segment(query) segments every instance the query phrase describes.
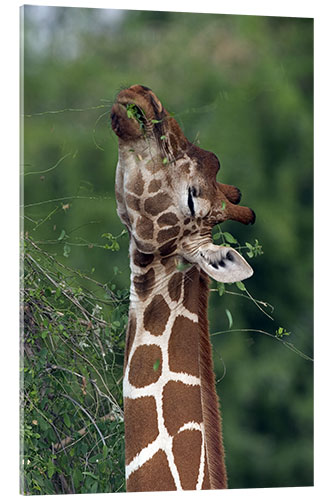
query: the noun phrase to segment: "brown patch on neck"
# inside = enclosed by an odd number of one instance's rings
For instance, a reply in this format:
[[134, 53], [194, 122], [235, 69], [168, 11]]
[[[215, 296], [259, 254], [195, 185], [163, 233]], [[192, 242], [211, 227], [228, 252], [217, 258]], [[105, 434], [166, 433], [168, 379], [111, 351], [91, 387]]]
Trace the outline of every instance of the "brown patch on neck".
[[159, 252], [161, 256], [162, 257], [166, 257], [174, 253], [177, 249], [176, 238], [169, 241], [160, 247], [159, 248]]
[[151, 193], [157, 192], [160, 188], [162, 183], [161, 182], [160, 180], [153, 179], [150, 183], [148, 187], [148, 192]]
[[142, 175], [140, 171], [138, 171], [135, 177], [132, 181], [127, 184], [127, 189], [131, 191], [133, 193], [138, 196], [142, 195], [144, 191], [144, 181]]
[[172, 275], [168, 284], [168, 289], [169, 295], [171, 300], [176, 301], [178, 302], [180, 298], [182, 289], [183, 275], [181, 272], [177, 272]]
[[136, 292], [138, 295], [142, 300], [146, 299], [148, 295], [149, 295], [153, 288], [155, 283], [155, 273], [153, 268], [151, 268], [145, 273], [141, 275], [138, 275], [133, 278], [133, 281]]
[[173, 226], [179, 222], [179, 220], [177, 216], [172, 212], [168, 212], [166, 213], [165, 213], [158, 218], [157, 222], [160, 227], [169, 226]]
[[156, 195], [146, 199], [144, 203], [144, 207], [146, 212], [154, 216], [155, 216], [167, 209], [172, 203], [172, 200], [168, 194], [163, 192], [156, 194]]
[[151, 239], [153, 238], [154, 232], [154, 225], [152, 221], [148, 218], [145, 216], [140, 216], [137, 221], [136, 224], [136, 231], [139, 238], [144, 240]]
[[131, 474], [127, 482], [127, 492], [154, 491], [169, 491], [176, 490], [176, 486], [173, 479], [165, 452], [161, 450], [158, 450], [153, 457], [146, 462], [138, 469]]
[[136, 349], [132, 357], [129, 372], [129, 380], [132, 385], [136, 387], [144, 387], [157, 381], [161, 375], [162, 363], [162, 353], [160, 348], [155, 345], [139, 345]]
[[162, 243], [170, 240], [178, 235], [180, 231], [180, 227], [178, 226], [172, 226], [172, 227], [165, 229], [160, 230], [157, 235], [157, 241], [158, 243]]
[[140, 452], [145, 447], [156, 439], [158, 435], [158, 429], [157, 414], [155, 398], [152, 396], [144, 396], [136, 399], [124, 398], [124, 409], [126, 417], [124, 422], [125, 424], [125, 437], [126, 441], [125, 458], [126, 464], [129, 464], [136, 454]]
[[158, 294], [159, 295], [154, 296], [152, 300], [146, 308], [144, 312], [143, 322], [144, 324], [144, 328], [148, 331], [153, 335], [158, 336], [163, 334], [165, 330], [167, 321], [168, 321], [170, 314], [170, 309], [168, 305], [164, 299], [162, 295]]
[[165, 385], [163, 389], [163, 416], [165, 425], [170, 435], [175, 436], [181, 427], [187, 422], [195, 422], [199, 424], [202, 422], [202, 412], [200, 396], [200, 386], [194, 384], [194, 386], [177, 381], [169, 380]]
[[175, 459], [175, 463], [179, 472], [180, 479], [183, 490], [195, 490], [198, 478], [198, 473], [200, 465], [201, 444], [202, 440], [201, 432], [197, 430], [185, 430], [176, 435], [173, 441], [173, 451]]
[[[193, 313], [197, 313], [198, 311], [198, 269], [193, 265], [184, 275], [184, 298], [183, 303], [186, 309]], [[205, 316], [207, 313], [207, 309], [204, 312]]]
[[140, 267], [146, 267], [152, 263], [154, 259], [154, 255], [153, 254], [149, 254], [143, 253], [136, 249], [135, 249], [133, 254], [133, 258], [134, 264]]
[[215, 385], [215, 377], [213, 369], [212, 350], [209, 334], [207, 314], [209, 290], [209, 278], [205, 272], [201, 271], [199, 281], [199, 294], [200, 298], [198, 316], [199, 314], [200, 342], [199, 348], [200, 356], [200, 371], [201, 391], [202, 409], [205, 432], [207, 456], [210, 484], [211, 489], [223, 489], [227, 488], [227, 475], [224, 458], [224, 449], [222, 439], [222, 425]]
[[176, 319], [172, 328], [168, 346], [169, 354], [169, 363], [171, 371], [176, 372], [183, 372], [198, 377], [199, 375], [199, 365], [198, 361], [199, 357], [199, 331], [198, 324], [185, 317], [180, 315]]

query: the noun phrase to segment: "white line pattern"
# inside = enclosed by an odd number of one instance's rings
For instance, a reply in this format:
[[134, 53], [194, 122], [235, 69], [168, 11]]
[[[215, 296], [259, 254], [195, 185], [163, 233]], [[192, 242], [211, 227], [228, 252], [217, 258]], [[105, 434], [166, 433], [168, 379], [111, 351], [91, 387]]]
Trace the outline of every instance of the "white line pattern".
[[[142, 304], [136, 304], [140, 307], [135, 310], [137, 321], [137, 333], [130, 351], [124, 376], [123, 387], [124, 398], [136, 399], [141, 397], [154, 396], [157, 410], [158, 434], [156, 439], [150, 443], [137, 454], [126, 467], [126, 479], [127, 481], [131, 474], [142, 466], [156, 454], [159, 450], [163, 450], [166, 454], [170, 470], [176, 486], [176, 490], [183, 490], [178, 470], [175, 463], [172, 449], [173, 443], [173, 438], [169, 433], [165, 425], [163, 414], [163, 403], [162, 399], [164, 386], [170, 381], [175, 381], [192, 386], [200, 386], [200, 378], [183, 372], [175, 372], [170, 370], [169, 363], [168, 346], [173, 324], [178, 316], [185, 317], [198, 324], [198, 316], [190, 312], [183, 306], [175, 311], [175, 307], [170, 307], [170, 314], [163, 334], [157, 337], [146, 331], [143, 326], [143, 312], [146, 306]], [[155, 382], [147, 386], [138, 388], [132, 385], [129, 380], [129, 369], [133, 355], [139, 345], [155, 345], [161, 348], [162, 354], [162, 370], [159, 379]], [[202, 439], [199, 470], [196, 485], [196, 489], [201, 489], [204, 477], [205, 447], [204, 431], [203, 422], [195, 422], [191, 421], [186, 423], [178, 430], [178, 434], [186, 430], [196, 430], [201, 432]], [[164, 295], [165, 300], [170, 300]]]

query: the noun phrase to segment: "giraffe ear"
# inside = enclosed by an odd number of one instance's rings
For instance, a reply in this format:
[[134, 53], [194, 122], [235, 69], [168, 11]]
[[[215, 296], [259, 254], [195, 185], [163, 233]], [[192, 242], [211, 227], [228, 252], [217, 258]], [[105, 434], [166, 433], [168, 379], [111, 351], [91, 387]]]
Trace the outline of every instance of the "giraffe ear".
[[200, 253], [198, 263], [203, 270], [211, 277], [220, 282], [229, 283], [241, 281], [252, 276], [253, 274], [253, 270], [243, 257], [235, 250], [232, 248], [209, 244], [200, 250]]

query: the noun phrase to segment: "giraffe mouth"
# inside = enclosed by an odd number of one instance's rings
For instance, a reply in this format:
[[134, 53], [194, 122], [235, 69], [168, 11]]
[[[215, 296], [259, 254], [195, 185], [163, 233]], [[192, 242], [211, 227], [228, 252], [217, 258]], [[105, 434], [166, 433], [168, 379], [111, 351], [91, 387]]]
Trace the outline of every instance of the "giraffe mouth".
[[117, 104], [121, 110], [123, 115], [128, 116], [126, 117], [130, 120], [134, 120], [143, 128], [147, 120], [146, 115], [143, 109], [133, 101], [121, 100], [123, 101], [119, 101], [115, 104]]
[[219, 247], [214, 245], [210, 245], [203, 249], [199, 253], [198, 263], [203, 270], [213, 278], [221, 282], [236, 282], [248, 278], [253, 275], [253, 270], [241, 255], [236, 251], [230, 247]]
[[124, 140], [135, 139], [140, 137], [145, 133], [146, 119], [144, 111], [138, 106], [132, 102], [116, 102], [113, 106], [111, 112], [111, 120], [112, 128], [117, 135]]
[[204, 260], [207, 264], [215, 269], [223, 268], [227, 267], [230, 263], [234, 262], [235, 259], [231, 251], [226, 251], [228, 252], [224, 255], [220, 255], [218, 254], [211, 257], [208, 255], [203, 254], [205, 253], [200, 252], [200, 255]]

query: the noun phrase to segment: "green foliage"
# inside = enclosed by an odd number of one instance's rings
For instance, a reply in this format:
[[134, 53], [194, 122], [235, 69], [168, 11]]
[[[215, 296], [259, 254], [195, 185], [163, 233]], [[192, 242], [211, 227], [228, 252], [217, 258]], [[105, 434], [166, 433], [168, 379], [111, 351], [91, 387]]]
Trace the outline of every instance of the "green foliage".
[[110, 233], [104, 233], [103, 232], [102, 237], [107, 239], [110, 243], [108, 244], [106, 244], [102, 247], [108, 250], [114, 251], [118, 251], [120, 250], [120, 246], [117, 240], [121, 237], [128, 233], [124, 230], [117, 236], [115, 236]]
[[233, 324], [233, 320], [231, 312], [230, 313], [229, 309], [227, 309], [225, 310], [229, 323], [229, 329], [231, 329]]
[[141, 110], [138, 106], [133, 103], [129, 103], [131, 104], [127, 104], [126, 108], [127, 110], [127, 114], [128, 118], [136, 120], [140, 125], [140, 128], [144, 129], [144, 123], [145, 119], [143, 110]]
[[256, 257], [263, 254], [262, 246], [259, 244], [258, 239], [255, 239], [254, 241], [254, 245], [248, 242], [245, 243], [245, 246], [250, 250], [246, 252], [246, 254], [249, 258]]
[[275, 335], [279, 338], [283, 338], [285, 336], [289, 336], [290, 334], [291, 333], [287, 331], [284, 329], [286, 328], [280, 327], [276, 330]]
[[22, 392], [21, 397], [22, 417], [21, 421], [22, 457], [22, 491], [26, 494], [86, 493], [124, 491], [124, 438], [122, 400], [122, 368], [124, 345], [124, 334], [127, 321], [128, 291], [112, 291], [110, 283], [102, 284], [78, 271], [66, 267], [52, 256], [43, 251], [29, 238], [25, 238], [22, 250], [22, 329], [21, 356]]
[[160, 359], [158, 359], [154, 362], [153, 369], [155, 371], [157, 371], [160, 365]]
[[263, 254], [262, 246], [256, 237], [253, 244], [249, 242], [245, 241], [245, 246], [240, 246], [237, 240], [231, 233], [226, 231], [222, 231], [219, 224], [214, 230], [213, 238], [214, 242], [223, 246], [234, 246], [235, 249], [242, 254], [244, 250], [247, 250], [246, 255], [250, 258], [259, 256]]

